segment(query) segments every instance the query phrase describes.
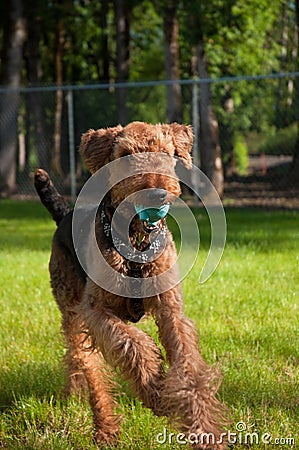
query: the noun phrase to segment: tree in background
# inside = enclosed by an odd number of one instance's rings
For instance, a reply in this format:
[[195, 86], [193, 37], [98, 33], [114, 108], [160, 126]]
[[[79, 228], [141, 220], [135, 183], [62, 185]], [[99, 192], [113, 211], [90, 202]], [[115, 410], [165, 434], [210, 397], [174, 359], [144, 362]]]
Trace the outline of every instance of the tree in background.
[[[166, 80], [176, 81], [180, 79], [179, 60], [179, 25], [177, 16], [178, 10], [178, 0], [169, 0], [163, 3], [157, 8], [161, 10], [163, 18], [164, 44], [164, 56], [165, 74]], [[181, 87], [179, 83], [174, 83], [166, 87], [167, 99], [167, 107], [166, 111], [167, 123], [175, 122], [182, 123], [183, 118], [182, 107], [182, 98]]]
[[[14, 67], [19, 67], [19, 86], [22, 57], [26, 58], [22, 73], [24, 85], [46, 83], [64, 84], [102, 82], [175, 79], [189, 78], [196, 73], [200, 78], [245, 75], [295, 70], [295, 51], [297, 47], [295, 36], [295, 3], [287, 0], [227, 0], [194, 1], [160, 0], [103, 0], [99, 2], [65, 0], [55, 0], [48, 2], [27, 0], [25, 12], [28, 27], [25, 50], [22, 55], [24, 34], [16, 34], [18, 43], [14, 48]], [[230, 168], [234, 170], [236, 148], [240, 148], [240, 134], [243, 138], [248, 133], [272, 133], [282, 125], [286, 126], [295, 121], [296, 108], [295, 95], [291, 79], [287, 81], [251, 82], [200, 83], [201, 166], [221, 193], [223, 184], [221, 163], [225, 162], [228, 174]], [[68, 173], [67, 148], [66, 101], [61, 89], [57, 89], [56, 100], [53, 93], [21, 94], [22, 104], [20, 109], [17, 101], [10, 104], [19, 112], [12, 114], [2, 107], [0, 139], [13, 145], [0, 147], [2, 186], [8, 184], [2, 177], [15, 179], [17, 134], [16, 116], [21, 117], [21, 129], [25, 136], [25, 173], [33, 163], [45, 166], [52, 161], [63, 180]], [[82, 92], [74, 95], [76, 144], [81, 132], [89, 127], [108, 126], [133, 120], [158, 121], [191, 121], [191, 96], [189, 88], [175, 83], [165, 90], [164, 86], [134, 89], [127, 88], [93, 92]], [[10, 0], [0, 4], [0, 44], [2, 48], [2, 84], [8, 84], [7, 72], [11, 65], [6, 63], [9, 52], [8, 37], [13, 38], [13, 33], [8, 32], [9, 14], [15, 16], [21, 4], [21, 0]], [[13, 124], [8, 139], [7, 119]], [[5, 101], [8, 91], [0, 97], [3, 106]], [[195, 72], [191, 61], [197, 59]]]
[[[116, 81], [120, 83], [125, 83], [129, 78], [130, 56], [130, 21], [131, 7], [130, 2], [123, 0], [114, 0], [115, 23], [116, 41]], [[127, 87], [116, 88], [117, 117], [117, 121], [124, 126], [128, 121], [127, 108]]]
[[[281, 0], [274, 0], [270, 3], [266, 0], [249, 0], [245, 2], [234, 0], [219, 2], [212, 0], [202, 10], [201, 16], [204, 28], [204, 37], [206, 57], [209, 63], [209, 70], [212, 77], [248, 75], [255, 75], [263, 73], [270, 73], [278, 70], [278, 47], [276, 43], [278, 38], [277, 29], [280, 25]], [[273, 100], [276, 83], [264, 83], [257, 81], [253, 82], [226, 82], [211, 86], [213, 99], [217, 99], [214, 103], [216, 116], [219, 123], [222, 158], [227, 174], [233, 173], [237, 170], [236, 163], [238, 156], [236, 143], [240, 142], [240, 134], [245, 135], [250, 131], [254, 130], [258, 132], [267, 131], [269, 119], [273, 113]]]
[[105, 82], [109, 82], [109, 74], [110, 72], [109, 67], [110, 65], [109, 56], [108, 35], [109, 31], [108, 26], [108, 22], [109, 0], [102, 0], [101, 3], [100, 17], [101, 39], [101, 45], [99, 55], [101, 59], [101, 67], [99, 71], [99, 80]]
[[[211, 88], [211, 83], [204, 82], [200, 84], [199, 111], [199, 132], [200, 168], [211, 181], [215, 187], [219, 195], [222, 195], [224, 187], [224, 180], [218, 129], [218, 124], [212, 101]], [[186, 7], [189, 13], [186, 16], [185, 30], [188, 40], [191, 44], [189, 55], [193, 46], [193, 76], [198, 76], [202, 81], [210, 78], [209, 62], [206, 51], [206, 43], [209, 38], [209, 22], [205, 23], [205, 5], [200, 1], [196, 1], [190, 2], [186, 0]]]
[[25, 40], [25, 21], [22, 0], [7, 0], [5, 3], [4, 20], [4, 26], [2, 52], [2, 65], [1, 82], [7, 89], [1, 96], [0, 125], [0, 191], [3, 196], [14, 191], [16, 187], [16, 152], [18, 131], [19, 94], [18, 89], [20, 86], [22, 62], [23, 62], [23, 48]]
[[65, 15], [63, 15], [63, 1], [60, 0], [56, 8], [55, 33], [55, 82], [57, 86], [55, 102], [54, 129], [54, 143], [53, 154], [51, 160], [51, 164], [53, 168], [58, 175], [62, 176], [61, 159], [61, 147], [62, 125], [62, 116], [64, 100], [64, 94], [62, 89], [60, 89], [64, 81], [64, 75], [63, 58], [66, 44], [64, 19]]
[[[298, 183], [299, 181], [299, 80], [297, 76], [296, 81], [296, 95], [297, 117], [297, 127], [298, 125], [297, 138], [293, 159], [292, 170], [292, 177], [296, 179]], [[299, 48], [299, 0], [295, 0], [296, 21], [297, 31], [297, 45]], [[299, 63], [299, 51], [297, 51], [297, 60]]]
[[[42, 18], [45, 14], [45, 9], [43, 0], [27, 0], [24, 8], [26, 21], [31, 26], [27, 26], [27, 37], [24, 54], [28, 86], [35, 87], [41, 84], [43, 77], [43, 71], [41, 55], [41, 42], [43, 25]], [[25, 126], [27, 130], [33, 129], [33, 145], [36, 150], [38, 163], [40, 167], [49, 168], [49, 153], [46, 138], [46, 120], [42, 94], [39, 90], [35, 92], [26, 94], [26, 103]], [[26, 143], [25, 170], [28, 175], [29, 169], [28, 165], [29, 160], [31, 144], [29, 140], [30, 133], [26, 133]]]

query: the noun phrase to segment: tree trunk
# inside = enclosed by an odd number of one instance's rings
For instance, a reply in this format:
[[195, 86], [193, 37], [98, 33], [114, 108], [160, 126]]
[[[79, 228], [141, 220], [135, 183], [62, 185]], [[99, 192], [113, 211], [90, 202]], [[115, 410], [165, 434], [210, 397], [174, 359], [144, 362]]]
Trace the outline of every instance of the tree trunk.
[[225, 118], [219, 124], [219, 137], [221, 144], [223, 166], [224, 172], [224, 176], [227, 177], [231, 176], [236, 173], [236, 164], [234, 152], [234, 134], [233, 125], [232, 114], [234, 110], [234, 102], [232, 96], [232, 91], [231, 86], [227, 85], [225, 89], [225, 93], [222, 99], [222, 106], [226, 114]]
[[105, 82], [109, 82], [109, 63], [110, 57], [109, 59], [108, 38], [108, 27], [107, 23], [108, 11], [108, 0], [101, 0], [101, 10], [100, 15], [101, 13], [100, 20], [102, 33], [101, 38], [101, 45], [102, 65], [102, 69], [100, 77], [101, 81]]
[[[129, 48], [130, 38], [129, 34], [130, 26], [129, 15], [130, 17], [130, 9], [124, 0], [114, 0], [116, 35], [116, 63], [117, 81], [122, 83], [127, 81], [129, 77], [129, 62], [130, 52]], [[117, 88], [116, 92], [117, 112], [117, 122], [124, 126], [128, 121], [127, 104], [127, 90], [126, 86], [121, 88]]]
[[[179, 63], [179, 42], [178, 44], [179, 27], [177, 17], [177, 0], [167, 2], [163, 9], [163, 18], [164, 36], [165, 44], [164, 48], [165, 60], [165, 71], [167, 80], [180, 80]], [[175, 122], [182, 123], [182, 102], [181, 87], [179, 83], [176, 83], [171, 85], [167, 86], [167, 123]]]
[[52, 160], [52, 166], [56, 173], [62, 176], [61, 159], [61, 131], [62, 121], [63, 99], [63, 90], [58, 88], [63, 84], [63, 61], [62, 63], [65, 42], [64, 35], [64, 31], [63, 22], [60, 18], [57, 23], [56, 34], [56, 53], [55, 57], [56, 75], [56, 82], [57, 86], [56, 95], [55, 118], [54, 129], [54, 152]]
[[[282, 72], [286, 71], [286, 65], [288, 54], [288, 34], [289, 30], [288, 15], [288, 10], [289, 6], [286, 2], [282, 2], [281, 19], [281, 36], [280, 43], [281, 47], [280, 54], [280, 66], [279, 71]], [[285, 96], [284, 93], [285, 79], [281, 78], [278, 81], [278, 85], [276, 98], [275, 111], [275, 125], [277, 129], [282, 128], [282, 112], [281, 108], [282, 104], [282, 99], [283, 101]]]
[[[46, 138], [46, 122], [43, 104], [43, 93], [37, 90], [36, 92], [27, 94], [26, 111], [26, 119], [29, 123], [27, 130], [27, 142], [26, 147], [27, 161], [30, 150], [29, 140], [31, 124], [33, 129], [33, 134], [34, 148], [37, 154], [38, 165], [44, 169], [49, 170], [49, 159], [48, 148]], [[26, 48], [26, 62], [27, 78], [29, 83], [34, 86], [40, 84], [42, 79], [42, 73], [40, 49], [41, 27], [40, 18], [36, 7], [33, 1], [27, 2], [26, 15], [27, 21], [30, 22], [30, 27], [28, 27], [27, 43]]]
[[18, 113], [20, 96], [17, 90], [20, 86], [22, 59], [22, 54], [26, 31], [25, 21], [23, 13], [23, 9], [22, 0], [7, 0], [5, 4], [5, 24], [3, 36], [2, 64], [3, 70], [1, 78], [1, 83], [9, 89], [1, 95], [0, 126], [0, 191], [1, 195], [8, 195], [16, 189], [16, 154], [18, 134]]
[[[299, 77], [296, 77], [295, 82], [296, 89], [297, 113], [297, 122], [298, 126], [297, 137], [294, 154], [293, 156], [292, 171], [292, 179], [297, 180], [295, 181], [299, 182], [299, 113], [298, 109], [299, 105]], [[299, 45], [299, 0], [295, 0], [296, 8], [296, 21], [298, 38], [297, 41], [297, 45]], [[299, 52], [297, 52], [298, 63], [299, 61]]]
[[[200, 139], [199, 143], [201, 164], [201, 170], [205, 173], [212, 183], [220, 196], [223, 194], [224, 181], [223, 176], [223, 170], [221, 156], [221, 150], [219, 142], [218, 129], [218, 123], [213, 109], [211, 97], [210, 83], [205, 83], [200, 84], [200, 105], [199, 109], [200, 125]], [[205, 79], [209, 78], [208, 67], [203, 42], [199, 42], [197, 47], [198, 69], [200, 79]]]

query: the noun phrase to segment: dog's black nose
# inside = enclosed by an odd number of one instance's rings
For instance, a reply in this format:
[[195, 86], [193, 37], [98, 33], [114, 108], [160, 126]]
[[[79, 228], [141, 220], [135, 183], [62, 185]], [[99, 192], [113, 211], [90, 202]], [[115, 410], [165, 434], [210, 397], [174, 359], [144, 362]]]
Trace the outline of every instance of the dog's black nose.
[[151, 205], [155, 206], [156, 205], [162, 205], [165, 201], [167, 197], [167, 191], [163, 189], [157, 188], [159, 189], [151, 189], [147, 192], [147, 196], [148, 204]]

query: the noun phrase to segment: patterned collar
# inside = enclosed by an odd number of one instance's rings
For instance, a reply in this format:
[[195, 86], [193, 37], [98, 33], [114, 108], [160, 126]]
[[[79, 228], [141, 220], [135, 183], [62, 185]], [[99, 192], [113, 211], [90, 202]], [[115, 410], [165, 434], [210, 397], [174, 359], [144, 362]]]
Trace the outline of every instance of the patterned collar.
[[153, 261], [163, 252], [166, 245], [167, 228], [164, 218], [161, 222], [161, 227], [154, 231], [151, 232], [151, 241], [146, 248], [141, 251], [135, 248], [129, 241], [127, 243], [115, 229], [112, 238], [111, 223], [105, 211], [105, 203], [103, 200], [100, 205], [100, 219], [105, 237], [109, 240], [116, 251], [124, 257], [127, 261], [136, 263], [143, 264]]

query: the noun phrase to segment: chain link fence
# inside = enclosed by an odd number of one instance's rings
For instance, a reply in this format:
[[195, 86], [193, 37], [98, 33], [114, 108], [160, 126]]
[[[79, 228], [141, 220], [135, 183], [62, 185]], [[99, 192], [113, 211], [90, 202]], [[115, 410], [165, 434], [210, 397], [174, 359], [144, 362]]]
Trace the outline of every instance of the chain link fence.
[[[201, 83], [209, 82], [211, 87], [212, 103], [219, 126], [219, 137], [225, 176], [224, 203], [235, 205], [263, 205], [289, 207], [299, 207], [299, 195], [298, 184], [295, 179], [288, 176], [292, 163], [297, 135], [298, 105], [295, 88], [297, 73], [295, 74], [276, 74], [269, 77], [244, 77], [207, 80], [186, 80], [175, 82], [181, 85], [183, 119], [184, 123], [194, 123], [194, 107], [200, 100]], [[36, 167], [42, 167], [48, 171], [61, 192], [74, 198], [88, 177], [78, 154], [81, 135], [90, 128], [99, 128], [117, 125], [119, 116], [117, 90], [121, 88], [126, 96], [125, 111], [127, 122], [137, 120], [153, 123], [166, 122], [166, 91], [168, 82], [129, 83], [118, 85], [47, 86], [24, 88], [14, 94], [18, 96], [17, 131], [14, 154], [16, 178], [16, 195], [21, 198], [35, 195], [33, 184], [33, 173]], [[0, 89], [1, 121], [9, 124], [12, 103], [5, 89]]]

